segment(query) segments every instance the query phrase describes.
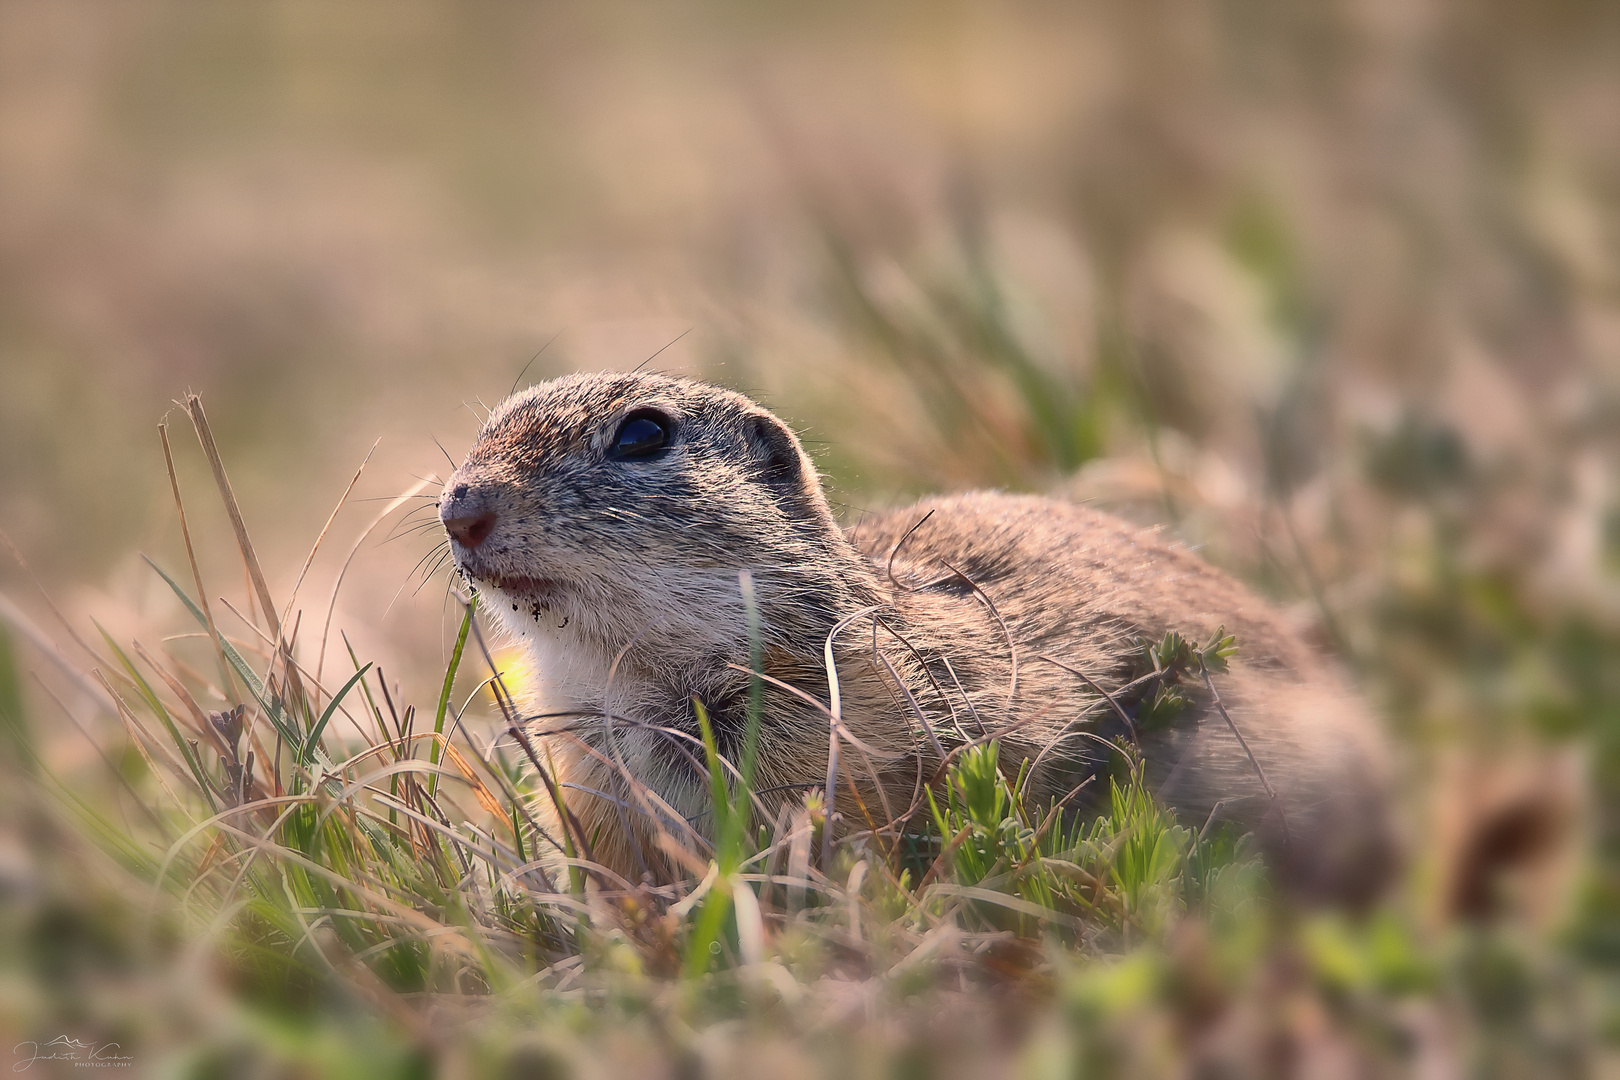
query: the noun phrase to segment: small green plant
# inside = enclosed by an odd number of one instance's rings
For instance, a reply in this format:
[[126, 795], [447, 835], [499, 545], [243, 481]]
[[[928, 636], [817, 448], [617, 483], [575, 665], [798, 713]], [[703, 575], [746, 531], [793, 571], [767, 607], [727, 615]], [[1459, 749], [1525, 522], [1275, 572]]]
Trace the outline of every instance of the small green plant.
[[1149, 731], [1161, 729], [1175, 723], [1191, 702], [1183, 682], [1186, 676], [1226, 672], [1229, 659], [1237, 650], [1235, 638], [1220, 625], [1202, 645], [1194, 645], [1175, 630], [1169, 630], [1159, 641], [1142, 643], [1136, 681], [1144, 682], [1146, 688], [1135, 715], [1138, 727]]
[[[998, 768], [999, 745], [994, 741], [970, 749], [949, 769], [943, 801], [931, 798], [931, 810], [953, 886], [1009, 893], [1033, 908], [1073, 916], [1074, 923], [1127, 935], [1158, 931], [1211, 894], [1210, 883], [1233, 867], [1258, 865], [1228, 830], [1214, 830], [1208, 838], [1193, 836], [1148, 790], [1140, 757], [1128, 742], [1117, 742], [1113, 751], [1124, 764], [1124, 781], [1111, 776], [1107, 811], [1092, 819], [1054, 803], [1034, 814], [1020, 797], [1022, 776], [1010, 782]], [[986, 924], [1032, 933], [1036, 921], [1023, 906], [1014, 907], [981, 898], [973, 909]]]

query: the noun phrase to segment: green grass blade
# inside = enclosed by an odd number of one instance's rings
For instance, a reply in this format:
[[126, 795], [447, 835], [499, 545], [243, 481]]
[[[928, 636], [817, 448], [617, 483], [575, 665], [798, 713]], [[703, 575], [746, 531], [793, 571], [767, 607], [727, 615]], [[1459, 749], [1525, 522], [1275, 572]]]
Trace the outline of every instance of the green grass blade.
[[142, 553], [141, 558], [155, 571], [161, 576], [200, 624], [207, 627], [207, 620], [203, 612], [178, 583], [149, 557]]
[[364, 676], [373, 664], [368, 663], [354, 674], [336, 694], [310, 732], [298, 759], [300, 766], [308, 764], [316, 748], [321, 735], [345, 696]]
[[708, 971], [715, 957], [714, 944], [719, 940], [719, 936], [731, 908], [731, 892], [725, 878], [721, 877], [714, 882], [704, 900], [687, 944], [683, 965], [683, 975], [687, 978], [698, 978]]
[[27, 767], [32, 769], [34, 757], [30, 732], [24, 710], [19, 670], [9, 636], [0, 626], [0, 730], [10, 744], [17, 759]]
[[92, 620], [98, 631], [138, 690], [148, 707], [163, 725], [192, 775], [194, 782], [206, 800], [212, 812], [217, 812], [218, 808], [213, 797], [213, 789], [189, 743], [182, 734], [159, 697], [126, 654], [105, 629]]
[[[300, 746], [303, 741], [287, 721], [279, 703], [271, 701], [267, 696], [264, 684], [235, 648], [219, 632], [218, 644], [231, 665], [242, 679], [262, 711], [288, 746]], [[208, 629], [208, 622], [202, 611], [191, 599], [177, 582], [152, 560], [143, 554], [142, 558], [163, 578], [202, 627]]]
[[[429, 762], [436, 765], [439, 761], [440, 751], [439, 739], [442, 735], [453, 685], [470, 631], [476, 598], [468, 603], [445, 676], [437, 709], [434, 730], [436, 737], [429, 747]], [[434, 773], [429, 776], [428, 786], [430, 795], [436, 794], [438, 775]]]
[[[701, 734], [709, 773], [713, 806], [715, 849], [717, 861], [721, 857], [720, 842], [729, 832], [731, 802], [710, 720], [706, 709], [700, 700], [694, 697], [693, 703]], [[729, 872], [730, 868], [722, 863], [722, 872]]]

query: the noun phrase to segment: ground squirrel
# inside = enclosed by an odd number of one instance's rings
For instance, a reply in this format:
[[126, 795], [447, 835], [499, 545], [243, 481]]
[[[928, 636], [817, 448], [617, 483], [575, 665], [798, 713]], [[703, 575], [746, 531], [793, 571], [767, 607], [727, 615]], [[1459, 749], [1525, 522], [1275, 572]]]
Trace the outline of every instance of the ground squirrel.
[[[1382, 881], [1391, 853], [1381, 740], [1354, 693], [1262, 600], [1181, 546], [1093, 509], [1053, 499], [982, 492], [938, 498], [839, 527], [814, 465], [789, 427], [739, 393], [663, 374], [575, 374], [528, 388], [495, 408], [438, 503], [457, 566], [481, 602], [525, 646], [535, 665], [543, 733], [597, 861], [631, 881], [672, 874], [656, 834], [703, 831], [711, 810], [695, 701], [708, 713], [721, 754], [740, 761], [750, 705], [749, 589], [754, 593], [764, 677], [756, 788], [769, 813], [826, 783], [830, 752], [829, 638], [842, 728], [835, 827], [848, 834], [903, 815], [953, 748], [994, 733], [1009, 776], [1030, 761], [1029, 789], [1039, 804], [1070, 792], [1110, 757], [1100, 739], [1137, 737], [1153, 788], [1195, 830], [1215, 815], [1254, 828], [1279, 875], [1302, 894], [1363, 898]], [[1127, 684], [1139, 674], [1144, 646], [1173, 631], [1199, 642], [1220, 626], [1235, 637], [1238, 651], [1213, 685], [1233, 724], [1226, 723], [1201, 681], [1191, 685], [1189, 715], [1150, 733], [1132, 722], [1143, 705]]]

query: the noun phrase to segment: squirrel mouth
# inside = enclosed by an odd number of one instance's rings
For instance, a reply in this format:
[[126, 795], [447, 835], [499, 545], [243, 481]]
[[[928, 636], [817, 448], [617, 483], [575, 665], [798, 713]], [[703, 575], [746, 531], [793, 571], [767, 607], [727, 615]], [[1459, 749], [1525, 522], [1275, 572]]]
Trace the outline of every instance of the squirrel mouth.
[[510, 597], [542, 603], [556, 595], [558, 583], [553, 580], [520, 575], [510, 576], [476, 572], [468, 568], [467, 574], [477, 586], [501, 592]]
[[556, 583], [550, 580], [524, 576], [492, 576], [479, 579], [486, 585], [509, 595], [536, 600], [542, 600], [548, 597], [555, 591]]

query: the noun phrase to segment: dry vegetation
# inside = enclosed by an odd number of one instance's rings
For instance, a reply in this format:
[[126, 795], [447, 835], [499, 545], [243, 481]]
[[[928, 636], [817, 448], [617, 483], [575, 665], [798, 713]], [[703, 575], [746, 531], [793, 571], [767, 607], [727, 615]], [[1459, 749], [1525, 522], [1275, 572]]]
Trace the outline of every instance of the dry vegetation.
[[[1620, 24], [1606, 3], [1186, 2], [768, 11], [719, 5], [452, 8], [405, 2], [372, 19], [287, 1], [245, 11], [0, 5], [0, 521], [63, 617], [7, 555], [0, 583], [0, 1040], [117, 1040], [141, 1070], [189, 1075], [549, 1075], [1129, 1073], [1586, 1075], [1614, 1069], [1620, 1010], [1620, 147]], [[1356, 918], [1290, 910], [1236, 838], [1172, 821], [1136, 787], [1124, 747], [1109, 815], [1065, 829], [979, 751], [955, 761], [925, 822], [820, 854], [815, 800], [781, 822], [750, 819], [745, 787], [716, 762], [716, 845], [690, 847], [692, 882], [669, 891], [619, 889], [586, 866], [589, 838], [554, 835], [576, 861], [543, 858], [544, 748], [516, 739], [494, 672], [509, 664], [444, 587], [410, 569], [432, 544], [393, 496], [445, 464], [429, 433], [467, 437], [448, 404], [500, 393], [543, 343], [529, 375], [638, 362], [693, 327], [657, 361], [756, 392], [801, 425], [851, 519], [869, 499], [981, 484], [1060, 492], [1167, 526], [1267, 592], [1352, 668], [1402, 749], [1412, 869], [1383, 908]], [[149, 426], [189, 385], [206, 397], [220, 445], [160, 442]], [[218, 501], [226, 465], [245, 526]]]

